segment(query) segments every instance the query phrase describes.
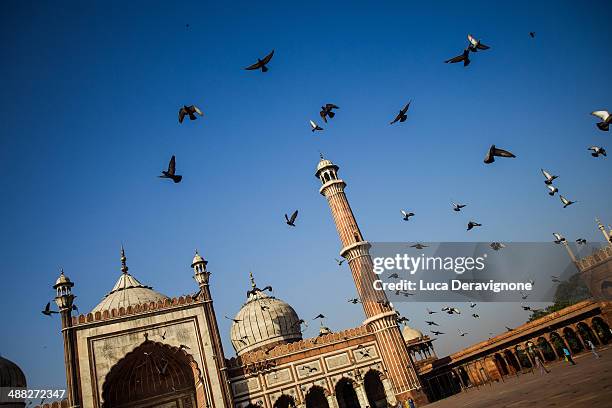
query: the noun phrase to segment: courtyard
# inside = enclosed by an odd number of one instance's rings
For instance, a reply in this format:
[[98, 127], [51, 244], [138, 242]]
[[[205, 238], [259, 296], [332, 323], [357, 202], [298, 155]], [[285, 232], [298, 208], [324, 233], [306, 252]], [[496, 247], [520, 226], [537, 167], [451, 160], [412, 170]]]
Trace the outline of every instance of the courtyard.
[[460, 407], [481, 408], [497, 407], [502, 408], [511, 408], [530, 407], [534, 408], [547, 407], [612, 407], [612, 347], [606, 346], [598, 350], [601, 358], [597, 359], [589, 352], [584, 352], [575, 356], [576, 365], [572, 366], [564, 361], [548, 364], [549, 374], [540, 375], [539, 369], [517, 376], [506, 376], [503, 382], [473, 388], [461, 393], [433, 403], [426, 406], [433, 408], [456, 408]]

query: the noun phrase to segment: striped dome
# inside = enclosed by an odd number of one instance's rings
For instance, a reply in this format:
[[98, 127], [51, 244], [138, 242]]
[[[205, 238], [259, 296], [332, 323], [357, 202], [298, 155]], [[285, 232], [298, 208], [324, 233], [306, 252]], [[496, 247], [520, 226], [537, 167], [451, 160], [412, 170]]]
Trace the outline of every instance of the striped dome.
[[22, 370], [13, 362], [7, 359], [0, 356], [0, 388], [9, 388], [26, 387], [27, 385], [25, 376]]

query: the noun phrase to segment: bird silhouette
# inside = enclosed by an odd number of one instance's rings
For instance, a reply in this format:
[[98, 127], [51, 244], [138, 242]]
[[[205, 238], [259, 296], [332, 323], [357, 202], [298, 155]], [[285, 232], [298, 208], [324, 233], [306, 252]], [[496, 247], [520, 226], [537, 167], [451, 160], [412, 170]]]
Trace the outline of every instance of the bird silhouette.
[[402, 218], [405, 221], [409, 221], [410, 217], [414, 216], [415, 214], [412, 212], [407, 212], [407, 211], [403, 209], [401, 210]]
[[469, 304], [470, 308], [474, 308], [477, 304], [474, 302], [470, 301]]
[[311, 131], [313, 132], [317, 131], [321, 131], [325, 129], [321, 127], [317, 124], [314, 121], [310, 120]]
[[243, 321], [240, 319], [236, 319], [225, 316], [224, 317], [229, 320], [230, 320], [234, 323], [237, 323]]
[[463, 53], [457, 56], [451, 58], [443, 62], [448, 63], [454, 63], [463, 62], [463, 66], [466, 67], [472, 62], [469, 58], [470, 49], [469, 47], [465, 49], [464, 49]]
[[572, 201], [568, 199], [561, 195], [559, 197], [563, 205], [563, 208], [565, 208], [577, 202], [578, 201]]
[[176, 159], [174, 155], [173, 155], [170, 160], [167, 171], [162, 171], [162, 175], [157, 177], [162, 178], [166, 178], [171, 179], [174, 183], [178, 183], [181, 182], [183, 176], [181, 175], [176, 175]]
[[427, 312], [429, 315], [437, 313], [436, 311], [433, 311], [428, 308], [426, 308]]
[[489, 245], [493, 250], [498, 251], [501, 249], [505, 248], [505, 246], [503, 243], [497, 242], [493, 242]]
[[419, 250], [423, 249], [429, 246], [426, 245], [421, 243], [417, 243], [415, 244], [414, 244], [409, 247], [414, 248], [415, 248]]
[[405, 323], [407, 323], [409, 320], [410, 319], [404, 316], [401, 316], [396, 319], [396, 320], [398, 324]]
[[453, 207], [453, 211], [457, 212], [462, 211], [460, 210], [466, 206], [466, 204], [460, 204], [452, 202]]
[[468, 231], [476, 227], [482, 226], [483, 225], [474, 221], [469, 221], [467, 225], [467, 229]]
[[552, 184], [553, 181], [559, 177], [557, 176], [552, 174], [543, 169], [541, 169], [541, 171], [544, 176], [546, 180], [543, 182], [548, 185]]
[[599, 111], [595, 111], [591, 113], [592, 115], [597, 117], [601, 119], [601, 122], [598, 122], [596, 125], [600, 130], [605, 131], [609, 131], [609, 126], [612, 121], [612, 116], [609, 111], [605, 110], [601, 110]]
[[599, 157], [600, 155], [606, 157], [607, 157], [607, 154], [606, 149], [600, 146], [592, 146], [587, 149], [591, 151], [592, 151], [591, 155], [594, 157]]
[[558, 188], [552, 185], [548, 185], [545, 187], [547, 187], [549, 191], [548, 193], [550, 196], [554, 196], [554, 194], [558, 192]]
[[354, 304], [361, 303], [361, 301], [357, 298], [351, 298], [353, 299], [349, 299], [348, 302]]
[[481, 317], [479, 315], [474, 313], [473, 315], [472, 313], [472, 317], [477, 318]]
[[340, 260], [336, 258], [335, 259], [335, 260], [339, 267], [340, 266], [344, 263], [342, 262], [345, 262], [345, 259]]
[[399, 275], [396, 273], [391, 273], [393, 274], [389, 275], [388, 279], [399, 279]]
[[58, 314], [59, 312], [51, 310], [50, 307], [50, 302], [48, 302], [45, 307], [45, 308], [41, 313], [47, 316], [51, 316], [53, 314]]
[[286, 224], [290, 226], [295, 227], [295, 222], [298, 215], [298, 210], [295, 210], [290, 217], [286, 214], [285, 215]]
[[327, 117], [332, 118], [334, 118], [335, 114], [336, 113], [331, 110], [335, 109], [339, 109], [339, 107], [334, 104], [328, 103], [321, 107], [320, 115], [324, 122], [327, 123]]
[[536, 33], [534, 32], [529, 32], [529, 34], [531, 38], [535, 38]]
[[411, 103], [411, 101], [409, 101], [399, 112], [396, 116], [393, 121], [390, 122], [390, 124], [393, 124], [399, 121], [400, 122], [404, 122], [407, 118], [407, 112]]
[[461, 337], [463, 337], [469, 333], [466, 332], [462, 332], [459, 328], [458, 330], [458, 335]]
[[439, 326], [439, 324], [435, 323], [437, 322], [431, 321], [425, 321], [426, 324], [430, 326]]
[[312, 319], [314, 320], [319, 319], [323, 319], [326, 317], [322, 314], [319, 314]]
[[435, 335], [441, 335], [445, 334], [445, 333], [437, 331], [432, 330], [431, 333]]
[[512, 153], [506, 150], [498, 148], [497, 149], [495, 145], [491, 145], [485, 157], [484, 162], [484, 163], [489, 164], [493, 163], [495, 161], [495, 157], [512, 158], [516, 158], [516, 156]]
[[468, 33], [467, 38], [469, 42], [469, 50], [472, 52], [476, 52], [479, 50], [486, 50], [490, 48], [489, 46], [483, 44], [480, 40], [475, 38], [470, 34], [469, 35]]
[[194, 115], [197, 114], [203, 117], [203, 113], [197, 106], [193, 105], [189, 106], [185, 105], [179, 109], [178, 115], [179, 123], [183, 123], [184, 118], [188, 115], [189, 119], [193, 121], [197, 119], [198, 118]]
[[262, 59], [257, 58], [257, 62], [245, 68], [245, 70], [256, 70], [260, 69], [264, 73], [268, 71], [269, 70], [267, 66], [266, 66], [270, 61], [272, 58], [274, 54], [274, 50], [271, 51], [271, 52]]
[[555, 232], [553, 235], [555, 238], [554, 242], [557, 244], [559, 244], [566, 241], [566, 238], [564, 237], [560, 234]]
[[576, 239], [577, 244], [582, 245], [586, 244], [587, 242], [587, 240], [582, 238], [577, 238], [579, 239]]

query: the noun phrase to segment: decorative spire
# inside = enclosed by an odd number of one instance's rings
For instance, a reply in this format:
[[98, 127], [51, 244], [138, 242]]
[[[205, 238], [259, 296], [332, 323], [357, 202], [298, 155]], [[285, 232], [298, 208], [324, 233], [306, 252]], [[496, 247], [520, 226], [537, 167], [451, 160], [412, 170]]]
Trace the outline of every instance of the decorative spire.
[[252, 288], [256, 288], [256, 284], [254, 278], [254, 277], [251, 271], [249, 272], [251, 284]]
[[321, 161], [322, 160], [324, 160], [324, 157], [321, 151], [319, 151]]
[[128, 268], [126, 264], [127, 257], [126, 259], [124, 248], [122, 244], [121, 249], [121, 258], [120, 258], [122, 266], [121, 269], [122, 273], [127, 274], [128, 272]]
[[598, 218], [596, 218], [596, 222], [598, 226], [598, 228], [602, 233], [607, 241], [610, 241], [610, 233], [607, 232], [605, 227], [604, 226]]

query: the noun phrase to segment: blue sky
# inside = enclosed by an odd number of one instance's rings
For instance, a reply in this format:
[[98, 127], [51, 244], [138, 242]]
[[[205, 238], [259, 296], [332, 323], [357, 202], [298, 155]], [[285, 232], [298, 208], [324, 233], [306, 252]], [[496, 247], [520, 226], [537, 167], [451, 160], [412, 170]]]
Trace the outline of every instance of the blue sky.
[[[32, 386], [61, 385], [64, 371], [58, 318], [44, 319], [39, 310], [54, 295], [51, 287], [61, 265], [74, 282], [79, 306], [83, 312], [95, 306], [120, 275], [119, 246], [125, 244], [130, 270], [138, 279], [171, 296], [196, 291], [189, 265], [196, 247], [208, 260], [217, 315], [233, 315], [241, 306], [251, 269], [262, 286], [269, 284], [305, 318], [324, 312], [333, 331], [354, 326], [364, 320], [361, 309], [345, 302], [355, 294], [348, 270], [335, 264], [340, 246], [330, 214], [313, 173], [321, 151], [340, 166], [350, 201], [366, 239], [376, 241], [549, 241], [556, 230], [572, 238], [601, 239], [593, 220], [597, 216], [612, 224], [611, 159], [593, 159], [585, 148], [599, 144], [612, 150], [611, 135], [597, 130], [591, 110], [612, 108], [608, 83], [612, 60], [606, 46], [612, 38], [606, 2], [385, 2], [309, 2], [305, 4], [237, 2], [106, 2], [8, 2], [1, 3], [0, 123], [2, 182], [2, 324], [15, 335], [0, 337], [0, 352], [23, 366]], [[503, 304], [491, 306], [467, 337], [448, 336], [435, 341], [439, 355], [447, 354], [525, 320], [527, 316]], [[468, 68], [442, 63], [465, 48], [468, 31], [493, 48], [477, 54]], [[541, 166], [561, 176], [556, 183], [563, 194], [580, 202], [566, 209], [546, 194]], [[325, 131], [312, 135], [307, 123], [327, 101], [342, 107]], [[484, 154], [491, 143], [513, 151], [519, 158], [483, 165]], [[184, 181], [178, 185], [156, 178], [174, 153]], [[203, 119], [178, 125], [177, 107], [194, 102], [204, 111]], [[273, 49], [276, 53], [266, 74], [241, 69]], [[422, 330], [423, 303], [397, 306]], [[408, 99], [413, 101], [407, 122], [389, 127], [389, 122]], [[299, 208], [298, 228], [291, 229], [283, 223], [283, 213]], [[234, 354], [229, 343], [229, 321], [219, 319], [228, 357]], [[485, 224], [481, 229], [467, 233], [464, 226], [470, 218]], [[469, 203], [463, 214], [450, 211], [451, 200]], [[400, 207], [417, 214], [408, 224], [400, 220]]]

